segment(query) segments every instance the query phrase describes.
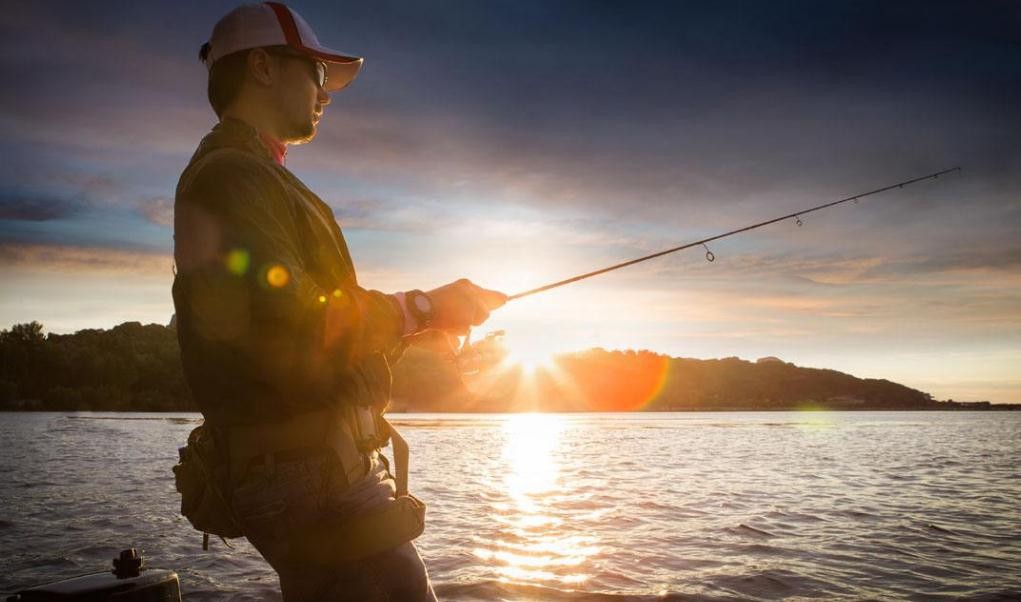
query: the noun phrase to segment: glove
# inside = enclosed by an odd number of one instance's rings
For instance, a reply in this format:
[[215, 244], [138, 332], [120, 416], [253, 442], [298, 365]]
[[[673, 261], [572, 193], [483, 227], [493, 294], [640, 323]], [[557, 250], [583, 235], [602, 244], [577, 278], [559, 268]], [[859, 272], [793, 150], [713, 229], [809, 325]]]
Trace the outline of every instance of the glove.
[[491, 311], [505, 305], [508, 296], [500, 292], [482, 288], [466, 279], [461, 279], [426, 293], [432, 303], [432, 319], [429, 327], [461, 335], [466, 334], [470, 327], [481, 325], [489, 316]]

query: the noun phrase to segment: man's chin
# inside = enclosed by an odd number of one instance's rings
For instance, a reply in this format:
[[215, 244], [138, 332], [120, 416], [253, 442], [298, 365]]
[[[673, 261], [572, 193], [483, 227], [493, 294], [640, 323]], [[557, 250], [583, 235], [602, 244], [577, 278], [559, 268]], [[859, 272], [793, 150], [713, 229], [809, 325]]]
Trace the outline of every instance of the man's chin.
[[317, 121], [311, 120], [301, 125], [294, 127], [288, 136], [287, 143], [293, 145], [305, 144], [313, 140], [317, 132]]

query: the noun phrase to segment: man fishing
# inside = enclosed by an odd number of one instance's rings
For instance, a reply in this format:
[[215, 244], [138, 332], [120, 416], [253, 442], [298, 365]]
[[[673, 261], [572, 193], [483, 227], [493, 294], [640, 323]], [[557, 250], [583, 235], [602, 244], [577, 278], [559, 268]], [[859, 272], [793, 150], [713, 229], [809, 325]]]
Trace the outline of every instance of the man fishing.
[[[360, 287], [346, 243], [331, 209], [285, 167], [287, 145], [312, 141], [331, 97], [354, 80], [364, 60], [323, 47], [307, 23], [294, 10], [275, 2], [241, 6], [220, 19], [199, 55], [209, 69], [208, 98], [220, 121], [203, 140], [179, 180], [175, 204], [175, 278], [173, 288], [181, 355], [188, 383], [215, 439], [218, 487], [240, 529], [278, 573], [284, 600], [435, 600], [424, 565], [411, 541], [423, 528], [424, 506], [407, 492], [407, 446], [383, 416], [390, 396], [390, 368], [414, 335], [429, 329], [458, 335], [483, 322], [507, 297], [462, 279], [434, 290], [386, 294]], [[393, 442], [393, 466], [378, 450]]]

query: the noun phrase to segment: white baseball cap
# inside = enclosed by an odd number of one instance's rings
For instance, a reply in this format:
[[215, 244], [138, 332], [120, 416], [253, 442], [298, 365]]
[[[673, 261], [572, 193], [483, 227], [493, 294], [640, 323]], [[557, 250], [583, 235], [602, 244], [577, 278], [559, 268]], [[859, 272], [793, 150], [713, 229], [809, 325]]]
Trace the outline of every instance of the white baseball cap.
[[363, 63], [363, 58], [348, 55], [322, 46], [312, 29], [296, 11], [278, 2], [264, 2], [259, 4], [248, 4], [240, 6], [223, 17], [214, 27], [209, 42], [209, 51], [205, 58], [207, 68], [220, 58], [239, 51], [268, 46], [287, 46], [314, 59], [322, 61], [327, 65], [327, 81], [325, 87], [327, 91], [337, 91], [348, 85], [357, 75]]

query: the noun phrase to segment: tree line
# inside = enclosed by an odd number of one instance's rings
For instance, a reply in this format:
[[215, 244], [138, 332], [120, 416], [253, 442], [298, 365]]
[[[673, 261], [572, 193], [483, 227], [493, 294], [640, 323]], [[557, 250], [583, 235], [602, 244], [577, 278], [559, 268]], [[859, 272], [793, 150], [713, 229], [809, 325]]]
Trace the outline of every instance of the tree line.
[[[557, 356], [548, 365], [533, 372], [505, 362], [506, 354], [499, 337], [488, 337], [459, 358], [417, 347], [410, 347], [394, 368], [393, 409], [403, 411], [653, 411], [835, 409], [990, 409], [988, 403], [937, 402], [928, 394], [887, 380], [863, 379], [833, 370], [804, 368], [772, 358], [751, 362], [735, 358], [704, 360], [671, 357], [649, 351], [591, 349]], [[110, 329], [88, 329], [65, 335], [44, 333], [43, 325], [32, 321], [0, 331], [0, 410], [193, 411], [197, 409], [183, 375], [175, 329], [156, 324], [124, 323]]]

